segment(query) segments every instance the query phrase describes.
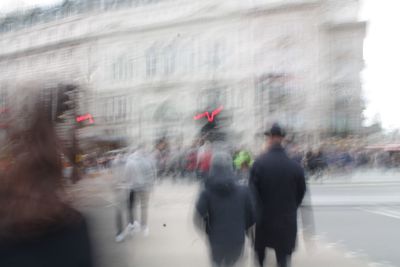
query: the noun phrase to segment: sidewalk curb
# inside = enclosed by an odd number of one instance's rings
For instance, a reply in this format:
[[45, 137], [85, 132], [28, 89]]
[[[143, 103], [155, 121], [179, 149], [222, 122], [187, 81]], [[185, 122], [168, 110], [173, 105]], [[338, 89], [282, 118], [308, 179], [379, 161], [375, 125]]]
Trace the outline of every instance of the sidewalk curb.
[[304, 204], [299, 208], [303, 207], [305, 208], [314, 207], [375, 207], [380, 205], [391, 206], [400, 206], [400, 201], [391, 202], [387, 202], [381, 201], [383, 202], [377, 202], [357, 203], [318, 203], [312, 204], [314, 203], [308, 204]]
[[331, 186], [329, 185], [336, 186], [346, 186], [357, 185], [366, 186], [379, 185], [377, 186], [384, 185], [400, 185], [400, 181], [366, 181], [364, 182], [307, 182], [307, 185], [312, 186]]

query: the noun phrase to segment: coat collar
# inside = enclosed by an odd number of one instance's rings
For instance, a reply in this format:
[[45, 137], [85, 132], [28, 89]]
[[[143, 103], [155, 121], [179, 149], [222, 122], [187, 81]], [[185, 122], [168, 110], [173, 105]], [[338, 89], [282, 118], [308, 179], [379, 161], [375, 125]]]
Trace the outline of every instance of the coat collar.
[[270, 146], [269, 151], [270, 152], [284, 152], [284, 149], [281, 144], [274, 144]]

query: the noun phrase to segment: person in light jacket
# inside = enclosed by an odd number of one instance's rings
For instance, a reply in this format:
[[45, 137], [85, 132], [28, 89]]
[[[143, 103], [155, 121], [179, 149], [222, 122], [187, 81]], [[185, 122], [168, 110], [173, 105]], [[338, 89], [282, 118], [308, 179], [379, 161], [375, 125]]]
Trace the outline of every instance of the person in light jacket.
[[152, 156], [143, 149], [141, 148], [136, 151], [136, 152], [129, 156], [125, 167], [124, 173], [125, 179], [131, 181], [131, 188], [133, 192], [134, 197], [133, 206], [140, 206], [140, 224], [136, 223], [138, 230], [141, 229], [146, 237], [149, 233], [148, 222], [148, 207], [149, 203], [150, 193], [154, 185], [156, 179], [157, 171], [155, 166], [155, 162]]

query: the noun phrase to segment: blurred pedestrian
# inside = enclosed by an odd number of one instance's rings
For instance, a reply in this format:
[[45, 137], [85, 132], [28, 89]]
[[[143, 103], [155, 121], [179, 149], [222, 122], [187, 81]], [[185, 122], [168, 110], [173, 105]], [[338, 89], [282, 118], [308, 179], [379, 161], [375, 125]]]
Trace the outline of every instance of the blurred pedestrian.
[[236, 155], [233, 162], [234, 164], [239, 177], [238, 177], [240, 182], [244, 184], [248, 184], [249, 175], [249, 171], [253, 163], [253, 160], [250, 153], [246, 150], [245, 149], [241, 149]]
[[315, 163], [315, 179], [317, 180], [323, 177], [324, 173], [328, 166], [327, 159], [322, 149], [319, 149], [314, 158]]
[[166, 138], [161, 138], [161, 139], [157, 141], [153, 154], [155, 159], [157, 172], [157, 178], [161, 178], [167, 175], [167, 163], [169, 155], [169, 147]]
[[196, 205], [195, 220], [196, 225], [207, 234], [210, 247], [212, 261], [214, 266], [233, 266], [239, 259], [242, 253], [245, 240], [245, 233], [255, 222], [254, 212], [249, 191], [247, 187], [237, 185], [235, 182], [231, 156], [227, 153], [220, 152], [213, 155], [209, 178], [207, 180], [204, 188], [199, 197]]
[[[128, 158], [127, 162], [125, 167], [124, 174], [127, 180], [130, 179], [132, 188], [130, 200], [131, 205], [130, 208], [135, 207], [140, 207], [140, 224], [136, 221], [133, 226], [137, 229], [142, 231], [145, 236], [149, 235], [148, 218], [148, 209], [150, 194], [156, 180], [157, 172], [155, 165], [155, 161], [151, 155], [145, 151], [143, 147], [141, 147], [134, 153]], [[130, 221], [132, 224], [133, 218], [131, 215]]]
[[168, 176], [172, 176], [172, 179], [176, 181], [177, 176], [180, 174], [181, 170], [181, 163], [182, 153], [182, 149], [180, 145], [178, 145], [172, 149], [171, 150], [170, 154], [167, 160], [167, 174]]
[[305, 168], [307, 172], [307, 177], [309, 178], [313, 176], [317, 171], [318, 165], [317, 161], [317, 157], [315, 153], [311, 150], [307, 152], [305, 158]]
[[193, 142], [193, 143], [189, 149], [188, 150], [185, 156], [185, 166], [184, 175], [187, 175], [192, 178], [193, 177], [195, 176], [196, 171], [197, 157], [198, 151], [197, 147], [196, 142]]
[[[128, 233], [134, 228], [133, 213], [133, 199], [134, 195], [130, 178], [124, 175], [125, 159], [122, 154], [118, 154], [112, 163], [111, 168], [113, 182], [112, 187], [115, 199], [116, 215], [116, 225], [117, 231], [115, 241], [119, 242], [123, 241]], [[127, 222], [127, 227], [124, 227], [124, 217]]]
[[[83, 215], [73, 208], [67, 200], [64, 186], [60, 143], [56, 135], [52, 114], [52, 108], [50, 94], [45, 94], [41, 97], [37, 96], [31, 97], [23, 104], [12, 109], [13, 119], [10, 124], [8, 140], [12, 157], [12, 164], [2, 176], [0, 182], [0, 266], [5, 267], [41, 267], [45, 266], [70, 267], [88, 267], [93, 266], [91, 245], [87, 223]], [[34, 90], [34, 85], [30, 84], [26, 91]]]
[[300, 149], [296, 146], [292, 149], [291, 153], [292, 152], [290, 156], [292, 160], [293, 160], [300, 165], [304, 165], [303, 164], [304, 157], [303, 154]]
[[257, 204], [257, 209], [258, 215], [256, 224], [255, 243], [255, 249], [257, 256], [259, 265], [263, 266], [266, 255], [265, 247], [274, 248], [278, 266], [283, 267], [290, 266], [290, 261], [291, 255], [295, 248], [297, 229], [297, 210], [301, 203], [305, 193], [306, 187], [304, 173], [300, 165], [289, 158], [282, 146], [282, 142], [285, 136], [285, 132], [278, 124], [274, 124], [270, 130], [265, 133], [268, 137], [269, 149], [256, 160], [251, 170], [250, 185], [254, 193]]
[[212, 149], [211, 144], [209, 141], [205, 141], [203, 145], [199, 148], [197, 156], [197, 164], [198, 178], [203, 181], [207, 179], [211, 161], [212, 153]]

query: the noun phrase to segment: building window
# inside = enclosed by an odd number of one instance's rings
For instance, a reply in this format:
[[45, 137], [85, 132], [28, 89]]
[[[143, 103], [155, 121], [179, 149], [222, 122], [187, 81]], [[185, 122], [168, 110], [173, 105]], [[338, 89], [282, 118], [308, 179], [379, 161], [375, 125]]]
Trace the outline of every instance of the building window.
[[157, 56], [154, 48], [150, 48], [146, 54], [146, 76], [149, 77], [153, 77], [156, 75], [157, 71]]
[[106, 105], [105, 104], [106, 116], [106, 121], [109, 122], [113, 122], [115, 118], [114, 117], [114, 112], [115, 108], [114, 101], [114, 97], [109, 97], [111, 98], [107, 98]]
[[286, 77], [287, 77], [285, 73], [269, 73], [261, 76], [258, 80], [255, 86], [256, 92], [255, 96], [256, 96], [255, 100], [257, 112], [256, 112], [258, 119], [258, 127], [264, 127], [268, 119], [278, 115], [283, 118], [288, 115], [287, 111], [294, 108], [290, 106], [289, 97], [289, 90], [286, 81]]
[[214, 68], [218, 68], [221, 64], [222, 59], [222, 55], [221, 46], [217, 43], [215, 44], [214, 45], [212, 55], [212, 65]]
[[126, 65], [127, 71], [127, 75], [129, 79], [133, 79], [134, 75], [134, 60], [132, 59], [128, 59], [127, 62], [127, 67]]
[[121, 56], [112, 63], [112, 74], [113, 80], [119, 81], [124, 80], [129, 80], [133, 78], [134, 74], [134, 60], [126, 57], [129, 57], [126, 55], [122, 55], [124, 56]]
[[212, 69], [216, 69], [222, 65], [224, 49], [223, 44], [222, 42], [216, 42], [211, 46], [210, 46], [208, 50], [207, 61], [208, 66], [212, 68]]
[[127, 101], [128, 101], [126, 96], [115, 96], [111, 97], [107, 97], [101, 102], [99, 102], [101, 106], [99, 106], [99, 110], [102, 110], [103, 116], [105, 122], [115, 122], [124, 121], [127, 117]]
[[103, 111], [101, 112], [103, 116], [102, 116], [104, 121], [107, 122], [108, 122], [108, 99], [104, 99], [101, 103], [99, 100], [99, 104], [102, 103], [101, 107], [100, 105], [98, 109], [99, 110]]
[[119, 81], [123, 79], [124, 73], [123, 64], [123, 60], [122, 56], [120, 57], [114, 61], [113, 66], [113, 76], [114, 80]]
[[287, 87], [285, 83], [285, 74], [267, 74], [260, 78], [256, 87], [257, 89], [257, 104], [260, 106], [267, 107], [269, 113], [273, 113], [283, 109], [285, 106], [288, 99], [288, 91]]
[[125, 120], [126, 118], [126, 114], [127, 114], [126, 110], [127, 104], [127, 100], [126, 96], [121, 96], [115, 99], [118, 101], [118, 112], [117, 116], [118, 120]]
[[193, 72], [195, 68], [196, 58], [196, 52], [195, 47], [196, 44], [194, 40], [190, 39], [189, 40], [185, 47], [182, 49], [183, 51], [179, 53], [182, 57], [181, 60], [184, 70], [185, 73], [191, 73]]
[[164, 62], [164, 74], [167, 75], [174, 73], [175, 69], [176, 53], [175, 49], [173, 47], [169, 46], [166, 49], [165, 47]]

